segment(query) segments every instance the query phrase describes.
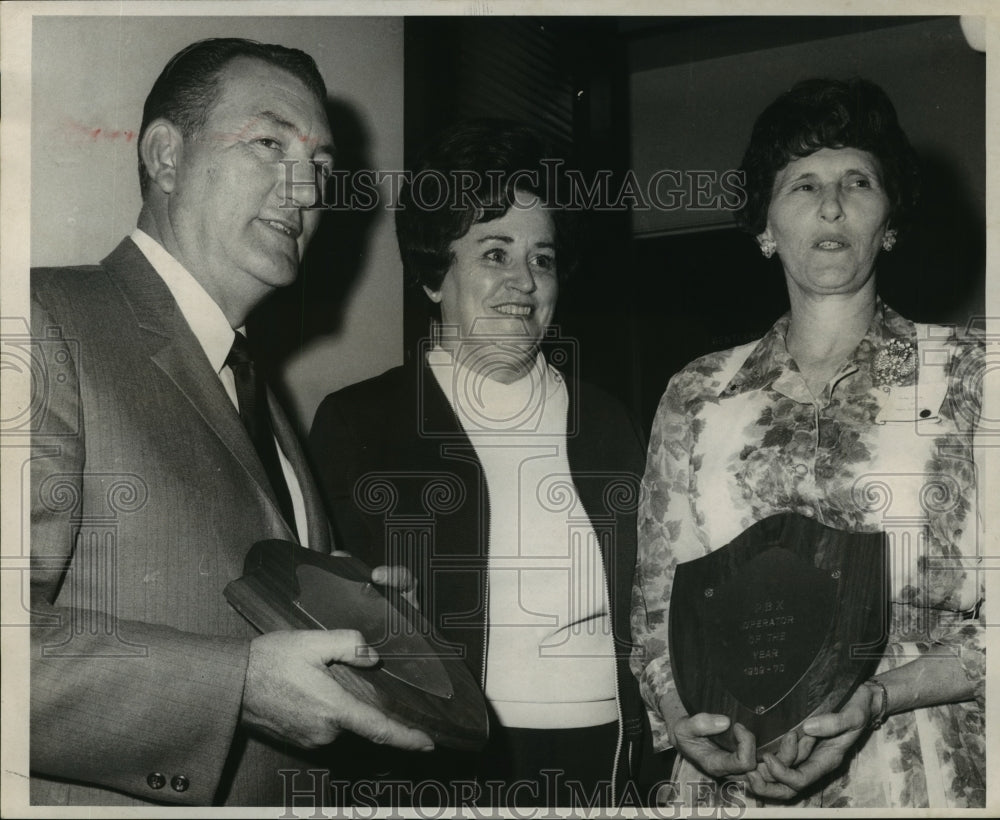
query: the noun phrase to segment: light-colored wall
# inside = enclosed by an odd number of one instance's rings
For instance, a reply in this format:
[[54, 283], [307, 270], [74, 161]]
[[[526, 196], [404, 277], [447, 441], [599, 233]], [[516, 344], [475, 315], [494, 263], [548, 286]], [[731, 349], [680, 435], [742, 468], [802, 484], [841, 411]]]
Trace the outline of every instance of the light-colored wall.
[[[332, 97], [354, 111], [369, 141], [366, 149], [376, 169], [403, 168], [403, 26], [400, 17], [152, 17], [100, 16], [96, 17], [35, 17], [32, 35], [32, 92], [31, 265], [89, 264], [100, 260], [134, 227], [140, 204], [136, 166], [136, 140], [144, 98], [167, 60], [188, 43], [211, 36], [239, 36], [299, 48], [314, 56]], [[325, 393], [402, 363], [402, 275], [390, 212], [377, 212], [361, 271], [349, 293], [336, 334], [313, 339], [290, 360], [285, 375], [299, 423], [307, 428], [317, 405]]]

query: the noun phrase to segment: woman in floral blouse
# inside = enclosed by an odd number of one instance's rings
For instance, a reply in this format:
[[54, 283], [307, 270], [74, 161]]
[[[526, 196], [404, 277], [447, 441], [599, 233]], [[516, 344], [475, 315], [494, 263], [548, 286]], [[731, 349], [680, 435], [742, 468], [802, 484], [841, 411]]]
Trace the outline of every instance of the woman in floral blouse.
[[[656, 749], [677, 748], [679, 800], [727, 792], [692, 785], [697, 781], [735, 780], [760, 801], [824, 807], [973, 807], [985, 805], [983, 574], [978, 565], [982, 542], [973, 440], [980, 414], [984, 355], [982, 343], [951, 328], [912, 323], [881, 302], [876, 293], [876, 257], [891, 250], [917, 192], [916, 161], [884, 91], [866, 81], [808, 80], [782, 95], [758, 117], [744, 161], [748, 201], [738, 216], [766, 257], [779, 256], [792, 307], [758, 342], [698, 358], [672, 377], [659, 406], [651, 435], [639, 523], [640, 550], [633, 600], [634, 668], [653, 721]], [[837, 529], [855, 532], [886, 531], [891, 552], [889, 641], [872, 681], [861, 685], [838, 713], [812, 716], [801, 726], [805, 736], [785, 735], [778, 749], [757, 760], [755, 737], [736, 723], [737, 750], [727, 752], [710, 739], [730, 726], [728, 716], [686, 713], [674, 686], [667, 643], [670, 594], [676, 566], [722, 547], [756, 522], [778, 513], [798, 513]]]

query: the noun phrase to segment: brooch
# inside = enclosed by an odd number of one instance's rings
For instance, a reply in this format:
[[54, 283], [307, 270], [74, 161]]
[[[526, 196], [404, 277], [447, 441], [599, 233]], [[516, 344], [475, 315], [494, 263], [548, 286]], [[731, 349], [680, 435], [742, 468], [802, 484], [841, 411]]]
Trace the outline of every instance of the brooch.
[[871, 361], [871, 373], [873, 384], [878, 387], [887, 386], [900, 386], [906, 383], [916, 370], [917, 362], [917, 354], [915, 344], [901, 339], [893, 339], [876, 351]]

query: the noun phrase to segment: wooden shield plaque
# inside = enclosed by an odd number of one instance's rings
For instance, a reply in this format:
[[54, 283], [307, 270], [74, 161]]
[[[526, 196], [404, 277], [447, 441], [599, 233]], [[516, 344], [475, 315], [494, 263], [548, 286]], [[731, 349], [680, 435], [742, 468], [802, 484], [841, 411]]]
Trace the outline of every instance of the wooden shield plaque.
[[286, 541], [269, 540], [256, 543], [246, 556], [244, 576], [228, 584], [223, 592], [232, 605], [263, 633], [283, 629], [357, 629], [378, 652], [380, 660], [376, 667], [357, 667], [339, 663], [329, 665], [331, 675], [354, 696], [406, 724], [424, 730], [437, 744], [476, 752], [485, 745], [488, 735], [488, 717], [482, 692], [462, 659], [436, 635], [424, 617], [392, 588], [371, 584], [371, 569], [352, 557], [325, 555]]
[[[756, 523], [728, 544], [704, 557], [677, 565], [671, 596], [669, 630], [670, 652], [674, 681], [688, 714], [704, 712], [726, 715], [749, 729], [757, 739], [758, 759], [766, 751], [773, 751], [785, 733], [799, 727], [810, 715], [837, 711], [875, 668], [886, 642], [888, 618], [888, 576], [885, 533], [852, 533], [836, 530], [801, 515], [787, 512]], [[731, 729], [713, 739], [728, 750], [737, 748]]]

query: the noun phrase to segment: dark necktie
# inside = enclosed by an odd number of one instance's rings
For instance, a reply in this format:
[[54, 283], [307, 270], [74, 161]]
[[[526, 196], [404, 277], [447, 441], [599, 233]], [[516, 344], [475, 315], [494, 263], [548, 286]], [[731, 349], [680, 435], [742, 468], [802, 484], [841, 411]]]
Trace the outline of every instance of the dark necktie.
[[226, 362], [234, 374], [240, 417], [260, 458], [279, 506], [286, 521], [294, 532], [296, 531], [294, 513], [290, 495], [280, 463], [267, 405], [266, 386], [264, 379], [258, 377], [248, 343], [243, 334], [237, 332]]

